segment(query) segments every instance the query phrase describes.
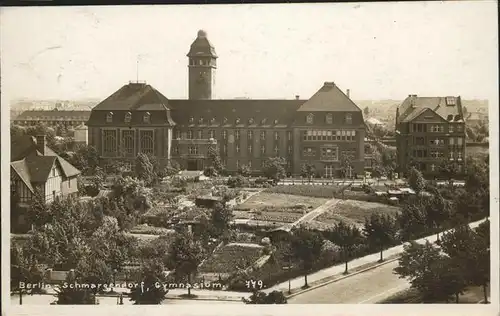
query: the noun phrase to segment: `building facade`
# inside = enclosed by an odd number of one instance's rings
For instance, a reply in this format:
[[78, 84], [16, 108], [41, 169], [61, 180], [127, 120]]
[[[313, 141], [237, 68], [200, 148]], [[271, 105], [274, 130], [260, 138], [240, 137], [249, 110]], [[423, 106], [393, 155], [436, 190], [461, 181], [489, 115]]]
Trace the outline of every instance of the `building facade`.
[[339, 174], [342, 155], [348, 157], [351, 164], [350, 175], [355, 176], [364, 174], [364, 150], [365, 126], [360, 108], [333, 82], [326, 82], [308, 101], [297, 98], [288, 100], [214, 99], [216, 62], [217, 56], [204, 31], [200, 31], [188, 54], [189, 100], [169, 99], [146, 83], [131, 82], [94, 107], [87, 123], [89, 130], [89, 144], [95, 146], [103, 158], [115, 159], [120, 158], [132, 160], [141, 152], [154, 155], [163, 165], [174, 159], [186, 170], [202, 170], [208, 165], [207, 152], [210, 146], [216, 147], [228, 172], [235, 172], [243, 165], [247, 165], [255, 173], [260, 173], [265, 160], [271, 157], [284, 157], [287, 161], [287, 171], [291, 174], [300, 175], [302, 166], [308, 163], [314, 165], [319, 176], [333, 177]]
[[400, 170], [405, 171], [411, 166], [416, 166], [427, 177], [439, 177], [440, 172], [439, 168], [446, 161], [455, 165], [459, 174], [464, 173], [464, 168], [466, 149], [466, 142], [465, 125], [462, 107], [461, 98], [452, 96], [444, 97], [419, 97], [415, 95], [409, 95], [397, 109], [396, 118], [396, 139], [398, 163]]
[[90, 110], [86, 111], [76, 111], [54, 110], [49, 110], [45, 111], [39, 110], [29, 110], [23, 112], [12, 120], [14, 123], [21, 126], [33, 126], [39, 123], [43, 123], [51, 127], [61, 126], [63, 125], [66, 127], [75, 127], [86, 123], [90, 116]]

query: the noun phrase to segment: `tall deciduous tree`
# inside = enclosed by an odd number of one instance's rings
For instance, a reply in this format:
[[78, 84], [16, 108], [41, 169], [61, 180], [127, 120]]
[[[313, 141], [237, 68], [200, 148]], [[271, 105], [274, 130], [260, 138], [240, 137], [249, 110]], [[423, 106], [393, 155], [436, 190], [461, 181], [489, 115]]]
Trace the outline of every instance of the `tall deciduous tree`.
[[411, 188], [418, 194], [420, 194], [424, 189], [426, 185], [425, 179], [420, 171], [414, 167], [411, 167], [409, 171], [408, 179], [408, 183], [410, 187]]
[[345, 264], [345, 269], [344, 273], [347, 274], [348, 272], [348, 262], [353, 258], [354, 254], [357, 249], [363, 242], [363, 237], [361, 232], [358, 228], [353, 225], [349, 225], [341, 221], [335, 225], [330, 233], [331, 241], [340, 247], [342, 252]]
[[191, 282], [192, 276], [196, 274], [199, 265], [203, 257], [203, 249], [200, 243], [196, 242], [190, 232], [185, 231], [177, 235], [171, 246], [170, 257], [174, 266], [175, 272], [178, 277], [187, 277], [188, 296], [191, 296]]
[[266, 177], [270, 179], [272, 179], [276, 182], [277, 182], [282, 179], [286, 176], [286, 172], [285, 168], [286, 166], [286, 162], [285, 158], [281, 157], [270, 157], [264, 161], [263, 169], [262, 169]]
[[217, 236], [221, 236], [224, 232], [228, 230], [231, 221], [233, 217], [233, 214], [231, 209], [227, 207], [225, 203], [216, 203], [214, 208], [211, 214], [212, 215], [211, 219], [212, 225], [214, 229], [214, 234]]
[[392, 245], [396, 241], [397, 227], [397, 223], [395, 219], [391, 216], [386, 214], [381, 214], [373, 213], [370, 217], [365, 219], [364, 233], [366, 237], [372, 248], [380, 251], [380, 262], [384, 261], [383, 260], [383, 250]]
[[305, 281], [304, 289], [305, 288], [309, 287], [307, 280], [308, 273], [312, 270], [313, 264], [318, 258], [320, 256], [323, 243], [323, 239], [318, 233], [310, 231], [302, 227], [292, 230], [291, 248], [292, 248], [293, 257], [300, 261], [304, 275]]
[[426, 206], [427, 204], [428, 198], [422, 196], [418, 197], [414, 196], [407, 199], [402, 206], [401, 211], [397, 216], [398, 223], [401, 230], [400, 234], [403, 240], [406, 241], [414, 239], [418, 237], [427, 230]]
[[215, 168], [218, 173], [221, 174], [224, 172], [224, 166], [223, 166], [219, 151], [217, 149], [217, 144], [209, 144], [208, 149], [207, 156], [210, 162], [211, 166]]
[[154, 181], [155, 177], [153, 164], [150, 162], [149, 158], [146, 154], [142, 153], [141, 153], [136, 157], [135, 171], [137, 178], [143, 180], [146, 185], [147, 186], [151, 185]]
[[439, 240], [439, 231], [446, 227], [451, 216], [452, 208], [452, 202], [446, 199], [437, 191], [431, 198], [426, 199], [426, 220], [428, 227], [436, 228], [438, 229], [437, 236], [437, 240]]
[[310, 180], [313, 178], [316, 172], [316, 170], [314, 164], [308, 163], [304, 164], [303, 164], [301, 168], [301, 176], [308, 178]]
[[163, 263], [157, 259], [151, 259], [146, 261], [145, 261], [141, 267], [140, 273], [139, 286], [132, 288], [129, 294], [130, 300], [134, 302], [135, 305], [158, 305], [165, 300], [165, 297], [168, 292], [163, 285], [165, 284], [166, 278], [164, 272], [165, 269]]

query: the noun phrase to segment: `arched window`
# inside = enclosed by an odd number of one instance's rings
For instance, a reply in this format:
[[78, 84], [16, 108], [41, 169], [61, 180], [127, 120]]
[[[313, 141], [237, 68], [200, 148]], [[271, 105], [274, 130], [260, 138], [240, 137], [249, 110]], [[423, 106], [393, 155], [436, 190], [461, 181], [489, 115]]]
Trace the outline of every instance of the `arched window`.
[[254, 124], [254, 119], [252, 118], [250, 118], [248, 122], [248, 124]]
[[240, 124], [240, 118], [236, 118], [235, 124]]
[[123, 130], [122, 133], [122, 151], [125, 156], [132, 155], [134, 154], [134, 131], [128, 130]]
[[189, 122], [191, 125], [194, 121], [194, 118], [192, 117], [189, 118]]
[[326, 116], [326, 123], [328, 124], [332, 124], [333, 122], [333, 115], [330, 113], [329, 112]]
[[111, 123], [113, 118], [113, 112], [108, 112], [106, 116], [106, 121], [107, 123]]
[[131, 112], [127, 112], [125, 115], [125, 121], [126, 123], [130, 123], [131, 121], [132, 116]]
[[141, 152], [147, 154], [154, 154], [154, 140], [153, 131], [141, 131], [141, 142], [140, 144]]
[[212, 123], [210, 124], [215, 124], [216, 119], [215, 118], [214, 116], [213, 118], [211, 118], [210, 122]]
[[103, 133], [103, 155], [106, 156], [114, 156], [116, 155], [117, 147], [117, 143], [116, 130], [104, 130]]
[[200, 117], [198, 121], [198, 125], [199, 123], [200, 125], [204, 123], [204, 121], [203, 117]]
[[143, 122], [146, 123], [150, 123], [150, 113], [148, 112], [146, 112], [143, 117]]
[[311, 113], [307, 115], [306, 119], [306, 123], [309, 124], [313, 124], [313, 114]]

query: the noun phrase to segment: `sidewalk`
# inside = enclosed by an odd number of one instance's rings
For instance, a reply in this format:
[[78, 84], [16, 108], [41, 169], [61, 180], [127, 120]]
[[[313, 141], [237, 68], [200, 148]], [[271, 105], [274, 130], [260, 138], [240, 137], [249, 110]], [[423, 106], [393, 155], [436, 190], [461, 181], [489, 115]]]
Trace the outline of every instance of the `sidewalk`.
[[[343, 273], [345, 269], [345, 264], [343, 263], [312, 273], [308, 275], [308, 283], [314, 283], [326, 278], [330, 278], [333, 276], [338, 275]], [[348, 264], [349, 270], [357, 268], [371, 263], [375, 265], [380, 258], [380, 253], [376, 253], [352, 260]], [[384, 259], [392, 256], [401, 254], [403, 251], [403, 245], [399, 245], [388, 249], [383, 252]], [[299, 289], [304, 285], [304, 275], [291, 280], [291, 291]], [[284, 282], [276, 285], [266, 290], [266, 292], [270, 292], [276, 290], [285, 292], [288, 291], [289, 281]], [[434, 243], [437, 239], [437, 235], [433, 235], [416, 240], [419, 244], [423, 244], [427, 241]], [[475, 228], [486, 219], [484, 219], [469, 224], [471, 228]]]

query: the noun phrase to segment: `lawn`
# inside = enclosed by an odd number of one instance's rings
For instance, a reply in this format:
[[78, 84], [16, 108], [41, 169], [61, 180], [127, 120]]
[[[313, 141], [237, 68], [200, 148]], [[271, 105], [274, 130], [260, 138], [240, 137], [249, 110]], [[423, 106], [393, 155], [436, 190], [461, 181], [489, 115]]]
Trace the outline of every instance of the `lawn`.
[[326, 212], [316, 218], [315, 221], [332, 225], [340, 221], [343, 221], [349, 224], [360, 226], [364, 225], [365, 217], [369, 217], [373, 213], [396, 215], [399, 211], [399, 207], [385, 205], [380, 203], [351, 200], [342, 200]]
[[246, 269], [255, 263], [262, 255], [262, 251], [263, 247], [255, 244], [246, 244], [232, 243], [224, 246], [215, 251], [212, 256], [200, 265], [199, 270], [202, 273], [219, 273], [223, 274], [235, 272], [241, 269]]

